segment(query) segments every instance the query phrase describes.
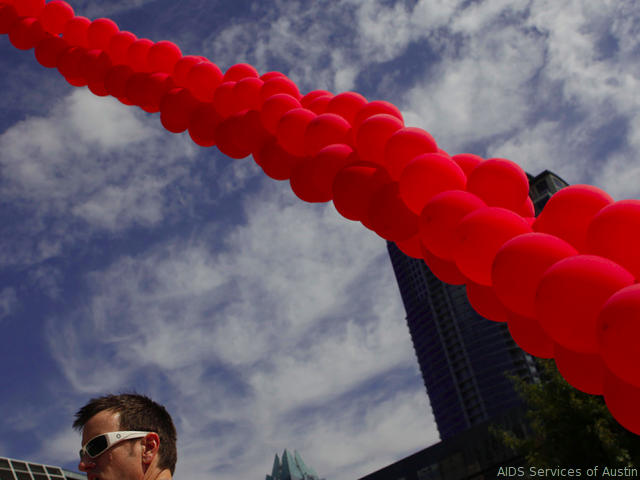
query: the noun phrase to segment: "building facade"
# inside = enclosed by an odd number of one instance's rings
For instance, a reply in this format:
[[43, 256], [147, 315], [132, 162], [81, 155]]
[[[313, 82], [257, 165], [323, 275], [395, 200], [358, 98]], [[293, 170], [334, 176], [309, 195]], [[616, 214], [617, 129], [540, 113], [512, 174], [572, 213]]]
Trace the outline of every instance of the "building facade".
[[76, 472], [71, 472], [60, 467], [13, 459], [4, 457], [0, 457], [0, 480], [86, 480], [86, 475]]
[[294, 455], [285, 449], [282, 455], [282, 459], [279, 458], [277, 454], [275, 456], [271, 475], [266, 475], [266, 480], [321, 480], [315, 472], [315, 471], [307, 466], [298, 452], [294, 450]]

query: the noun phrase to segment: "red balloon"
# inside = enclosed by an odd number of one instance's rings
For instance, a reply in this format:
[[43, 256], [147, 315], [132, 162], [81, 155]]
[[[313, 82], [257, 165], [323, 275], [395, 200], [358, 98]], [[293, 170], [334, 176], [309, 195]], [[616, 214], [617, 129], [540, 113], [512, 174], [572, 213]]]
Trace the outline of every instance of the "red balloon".
[[172, 74], [175, 66], [182, 56], [182, 52], [178, 46], [172, 42], [168, 41], [160, 41], [151, 46], [148, 52], [148, 63], [151, 71], [161, 73]]
[[443, 282], [452, 285], [461, 285], [466, 284], [469, 280], [460, 271], [454, 262], [437, 257], [422, 246], [422, 255], [427, 266], [436, 277]]
[[229, 82], [237, 82], [244, 78], [252, 77], [257, 78], [259, 77], [257, 70], [252, 66], [248, 64], [244, 63], [240, 63], [232, 66], [226, 71], [222, 80], [222, 83]]
[[557, 368], [565, 380], [575, 388], [585, 393], [596, 395], [602, 395], [603, 389], [605, 370], [602, 360], [598, 354], [580, 352], [568, 349], [558, 344], [554, 344], [554, 357]]
[[464, 153], [462, 154], [458, 154], [451, 157], [462, 169], [467, 177], [468, 177], [473, 169], [485, 160], [481, 157], [473, 154]]
[[61, 55], [63, 51], [69, 48], [62, 38], [52, 35], [48, 35], [36, 45], [34, 52], [37, 61], [43, 66], [47, 68], [55, 68], [57, 65], [59, 56]]
[[311, 122], [316, 116], [316, 114], [304, 108], [297, 108], [289, 111], [282, 116], [277, 126], [276, 132], [276, 136], [280, 144], [285, 150], [294, 155], [302, 157], [306, 155], [306, 145], [304, 141], [304, 133]]
[[331, 200], [333, 195], [332, 189], [334, 180], [338, 172], [350, 161], [353, 151], [348, 145], [342, 144], [333, 144], [322, 149], [314, 155], [305, 158], [296, 165], [291, 174], [291, 187], [295, 194], [301, 199], [308, 202], [326, 202]]
[[471, 212], [487, 206], [480, 198], [465, 191], [453, 190], [441, 193], [433, 197], [424, 207], [419, 217], [419, 233], [422, 244], [432, 253], [445, 260], [453, 260], [453, 251], [456, 241], [455, 230], [462, 219]]
[[260, 110], [262, 103], [260, 95], [261, 89], [264, 81], [255, 77], [247, 77], [238, 81], [234, 87], [233, 96], [237, 110]]
[[263, 82], [265, 82], [273, 78], [278, 77], [285, 77], [285, 75], [281, 72], [275, 71], [271, 71], [263, 74], [259, 77]]
[[320, 97], [327, 97], [332, 98], [333, 94], [325, 90], [315, 90], [310, 92], [303, 96], [300, 100], [301, 105], [306, 108], [316, 99]]
[[391, 182], [390, 177], [382, 167], [372, 164], [363, 162], [348, 165], [337, 173], [332, 186], [333, 201], [336, 209], [341, 215], [350, 220], [356, 221], [360, 221], [364, 220], [367, 214], [373, 193], [384, 185]]
[[496, 255], [492, 266], [492, 282], [495, 292], [502, 303], [512, 311], [526, 317], [535, 317], [535, 302], [536, 292], [541, 279], [546, 270], [560, 260], [578, 254], [577, 250], [563, 240], [551, 235], [542, 233], [527, 233], [516, 237], [506, 242], [500, 249]]
[[523, 205], [519, 208], [513, 211], [521, 216], [525, 218], [533, 218], [535, 222], [535, 207], [530, 197], [527, 197]]
[[555, 235], [573, 245], [578, 251], [583, 253], [587, 252], [586, 238], [588, 225], [598, 212], [606, 206], [613, 203], [613, 199], [604, 191], [595, 187], [587, 185], [571, 185], [555, 193], [549, 200], [533, 225], [533, 230]]
[[278, 123], [283, 115], [287, 112], [294, 109], [301, 108], [301, 103], [295, 98], [288, 94], [275, 94], [264, 101], [261, 111], [261, 121], [266, 130], [272, 134], [276, 133]]
[[394, 132], [384, 147], [384, 164], [392, 176], [395, 180], [399, 179], [405, 167], [416, 157], [428, 153], [436, 153], [438, 149], [436, 142], [429, 133], [419, 128], [413, 127], [404, 127]]
[[[186, 75], [186, 82], [189, 89], [195, 98], [203, 102], [210, 102], [214, 100], [218, 88], [221, 84], [223, 77], [222, 73], [218, 66], [212, 63], [203, 62], [194, 64], [188, 71]], [[232, 89], [235, 83], [228, 83], [225, 89]], [[219, 113], [224, 116], [229, 116], [231, 112], [223, 112], [219, 110]]]
[[141, 106], [147, 113], [156, 113], [160, 111], [160, 103], [168, 91], [176, 87], [168, 73], [155, 72], [157, 73], [147, 74], [144, 81], [144, 86], [145, 90]]
[[217, 112], [211, 103], [206, 103], [199, 106], [195, 109], [190, 118], [188, 128], [189, 134], [193, 141], [197, 144], [204, 147], [210, 147], [215, 145], [215, 132], [217, 127], [222, 120], [222, 118]]
[[638, 240], [640, 236], [640, 200], [622, 200], [606, 206], [596, 214], [588, 226], [586, 239], [588, 252], [609, 258], [629, 270], [636, 278], [640, 278], [640, 256], [638, 252]]
[[385, 114], [379, 114], [369, 117], [363, 121], [357, 130], [354, 128], [356, 148], [361, 159], [381, 165], [385, 166], [384, 154], [385, 146], [393, 134], [397, 131], [402, 128], [402, 122], [396, 116]]
[[536, 317], [544, 330], [554, 342], [574, 351], [589, 353], [599, 352], [596, 333], [596, 322], [598, 314], [609, 297], [619, 290], [634, 283], [633, 276], [621, 266], [605, 258], [591, 255], [576, 255], [559, 260], [544, 273], [537, 289], [535, 303]]
[[116, 33], [110, 38], [108, 46], [106, 50], [110, 57], [113, 64], [116, 65], [128, 65], [128, 48], [138, 39], [133, 33], [125, 31], [121, 31]]
[[329, 103], [333, 97], [331, 96], [320, 96], [311, 101], [306, 108], [310, 110], [319, 115], [327, 112], [327, 108]]
[[277, 142], [276, 138], [270, 137], [258, 152], [254, 153], [254, 158], [256, 162], [263, 170], [266, 175], [276, 180], [288, 180], [291, 176], [293, 170], [297, 164], [304, 158], [295, 156], [284, 150]]
[[418, 216], [409, 209], [400, 197], [398, 186], [397, 182], [392, 182], [385, 185], [374, 193], [371, 197], [370, 205], [365, 218], [362, 222], [366, 227], [374, 231], [381, 237], [391, 241], [400, 241], [405, 240], [418, 233]]
[[63, 39], [71, 46], [88, 47], [88, 38], [87, 34], [88, 28], [91, 22], [88, 18], [80, 16], [76, 16], [66, 22], [63, 34]]
[[639, 436], [640, 434], [640, 413], [637, 406], [640, 405], [640, 388], [629, 384], [616, 377], [615, 375], [605, 370], [603, 391], [605, 402], [611, 414], [623, 427]]
[[134, 72], [127, 81], [125, 89], [125, 97], [131, 101], [134, 105], [142, 107], [145, 103], [146, 87], [146, 81], [149, 75], [148, 73], [140, 72]]
[[[188, 87], [188, 75], [192, 67], [200, 63], [209, 63], [203, 61], [202, 57], [190, 55], [181, 58], [177, 61], [171, 74], [175, 84], [180, 87]], [[221, 71], [219, 75], [222, 75]]]
[[477, 165], [468, 176], [467, 187], [468, 191], [477, 195], [481, 198], [490, 206], [500, 207], [512, 210], [517, 210], [524, 204], [529, 192], [529, 183], [525, 172], [515, 163], [507, 159], [491, 158]]
[[455, 236], [455, 244], [453, 253], [456, 264], [462, 273], [475, 282], [487, 286], [491, 286], [491, 268], [496, 254], [507, 241], [518, 235], [531, 232], [531, 228], [528, 223], [519, 216], [511, 211], [500, 207], [484, 207], [473, 211], [465, 216], [456, 227]]
[[20, 0], [12, 3], [15, 7], [18, 14], [23, 17], [37, 17], [42, 11], [45, 5], [45, 0]]
[[13, 26], [20, 18], [14, 6], [5, 4], [0, 4], [0, 34], [8, 34]]
[[466, 290], [468, 299], [471, 306], [478, 314], [487, 319], [496, 322], [507, 322], [508, 318], [508, 311], [500, 301], [496, 295], [492, 287], [478, 284], [470, 280], [466, 285]]
[[66, 2], [62, 0], [53, 0], [46, 4], [38, 16], [44, 30], [54, 35], [58, 35], [63, 33], [67, 22], [74, 17], [74, 12], [72, 7]]
[[267, 141], [268, 139], [273, 138], [264, 128], [260, 120], [260, 112], [253, 110], [245, 110], [234, 134], [235, 142], [241, 145], [246, 145], [251, 154], [260, 151], [262, 147]]
[[218, 85], [213, 94], [213, 103], [220, 115], [226, 118], [238, 112], [238, 105], [235, 98], [235, 88], [236, 82], [226, 82]]
[[425, 206], [433, 197], [442, 192], [450, 190], [461, 190], [465, 189], [466, 178], [461, 168], [449, 158], [437, 153], [429, 153], [418, 156], [409, 162], [402, 172], [399, 181], [400, 194], [407, 205], [415, 214], [420, 215]]
[[58, 58], [58, 63], [57, 68], [62, 75], [68, 78], [78, 79], [82, 77], [82, 73], [80, 67], [81, 62], [86, 52], [85, 48], [79, 47], [72, 47], [63, 51]]
[[94, 49], [86, 52], [80, 63], [80, 68], [82, 76], [87, 78], [89, 83], [95, 83], [104, 82], [107, 73], [112, 66], [109, 56], [103, 50]]
[[554, 354], [554, 344], [541, 328], [539, 322], [534, 318], [524, 316], [508, 311], [507, 312], [507, 318], [509, 331], [516, 344], [526, 352], [540, 358], [553, 358]]
[[91, 22], [87, 30], [88, 48], [93, 49], [107, 50], [109, 46], [111, 38], [119, 31], [117, 24], [113, 21], [107, 18], [100, 18]]
[[605, 364], [615, 375], [625, 382], [640, 388], [640, 371], [638, 367], [640, 359], [640, 350], [638, 340], [640, 336], [640, 284], [635, 284], [617, 291], [606, 302], [599, 313], [596, 324], [599, 349]]
[[400, 120], [402, 127], [404, 123], [402, 115], [399, 109], [394, 105], [385, 101], [373, 101], [364, 105], [357, 113], [352, 124], [354, 135], [357, 138], [358, 131], [363, 122], [374, 115], [385, 114], [393, 116]]
[[104, 83], [107, 93], [117, 98], [121, 99], [126, 97], [126, 86], [129, 79], [133, 74], [133, 70], [127, 65], [118, 65], [109, 69], [106, 74]]
[[34, 48], [39, 42], [45, 38], [45, 33], [37, 19], [33, 17], [24, 17], [15, 22], [12, 26], [9, 32], [9, 40], [14, 47], [21, 50], [28, 50]]
[[423, 248], [420, 242], [418, 234], [404, 240], [395, 242], [396, 246], [406, 255], [412, 257], [412, 258], [423, 259]]
[[190, 121], [190, 117], [198, 106], [198, 102], [193, 98], [188, 89], [182, 88], [173, 88], [167, 92], [161, 100], [160, 104], [161, 122], [164, 127], [169, 131], [175, 133], [180, 133], [184, 131], [188, 128]]
[[152, 41], [148, 39], [136, 39], [129, 47], [127, 51], [127, 64], [136, 72], [150, 72], [151, 70], [148, 61], [148, 55], [150, 50], [153, 45]]
[[215, 134], [218, 149], [224, 154], [232, 158], [237, 159], [245, 158], [251, 154], [250, 146], [245, 144], [240, 143], [237, 132], [241, 127], [241, 123], [245, 112], [239, 112], [223, 120], [216, 129]]
[[265, 81], [260, 93], [261, 101], [264, 102], [270, 97], [277, 94], [282, 93], [288, 94], [297, 99], [301, 98], [297, 85], [290, 79], [284, 76], [277, 76]]
[[328, 113], [318, 115], [309, 123], [304, 133], [304, 141], [307, 155], [314, 155], [326, 146], [334, 144], [344, 144], [348, 143], [348, 139], [351, 128], [350, 124], [342, 117], [336, 114]]
[[358, 93], [354, 92], [343, 92], [331, 98], [327, 104], [326, 113], [333, 113], [339, 115], [349, 122], [352, 125], [358, 112], [366, 105], [367, 101], [365, 97]]

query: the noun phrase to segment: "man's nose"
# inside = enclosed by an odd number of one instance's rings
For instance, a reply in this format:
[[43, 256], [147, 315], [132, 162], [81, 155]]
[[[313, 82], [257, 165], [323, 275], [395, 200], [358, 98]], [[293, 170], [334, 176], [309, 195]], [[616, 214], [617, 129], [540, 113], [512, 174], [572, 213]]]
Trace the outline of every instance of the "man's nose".
[[87, 471], [95, 466], [95, 462], [91, 461], [88, 457], [84, 456], [82, 456], [78, 465], [78, 469], [81, 471], [86, 473]]

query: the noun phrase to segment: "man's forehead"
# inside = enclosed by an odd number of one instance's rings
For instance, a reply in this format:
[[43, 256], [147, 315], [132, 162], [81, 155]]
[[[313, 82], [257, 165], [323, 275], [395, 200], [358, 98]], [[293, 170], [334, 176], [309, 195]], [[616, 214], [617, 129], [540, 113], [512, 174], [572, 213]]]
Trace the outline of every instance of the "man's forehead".
[[83, 427], [82, 433], [83, 443], [98, 435], [109, 432], [119, 430], [120, 414], [111, 410], [104, 410], [99, 412], [89, 419]]

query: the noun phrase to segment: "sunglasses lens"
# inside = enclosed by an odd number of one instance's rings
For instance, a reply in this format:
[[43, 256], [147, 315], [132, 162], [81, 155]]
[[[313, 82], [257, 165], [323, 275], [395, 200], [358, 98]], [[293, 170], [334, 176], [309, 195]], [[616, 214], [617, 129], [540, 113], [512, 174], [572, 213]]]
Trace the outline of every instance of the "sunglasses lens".
[[86, 452], [90, 457], [94, 457], [98, 455], [104, 451], [108, 446], [107, 438], [106, 435], [100, 435], [89, 442], [86, 446]]

